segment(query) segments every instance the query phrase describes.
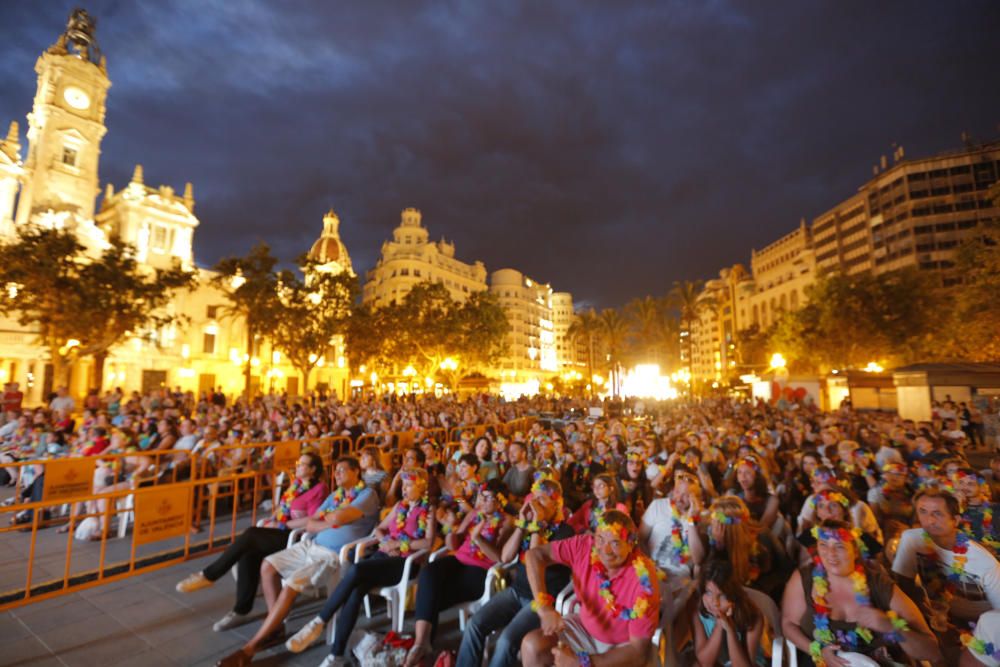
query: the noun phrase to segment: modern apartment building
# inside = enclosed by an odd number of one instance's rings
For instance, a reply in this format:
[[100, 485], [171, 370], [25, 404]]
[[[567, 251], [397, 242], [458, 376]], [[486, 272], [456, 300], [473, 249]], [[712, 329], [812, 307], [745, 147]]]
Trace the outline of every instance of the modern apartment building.
[[[506, 268], [493, 272], [490, 279], [490, 289], [498, 298], [508, 317], [511, 328], [508, 356], [504, 358], [500, 366], [501, 376], [518, 380], [533, 379], [540, 381], [557, 373], [560, 369], [557, 349], [554, 319], [554, 294], [550, 285], [540, 283], [513, 269]], [[565, 298], [560, 299], [564, 306]]]

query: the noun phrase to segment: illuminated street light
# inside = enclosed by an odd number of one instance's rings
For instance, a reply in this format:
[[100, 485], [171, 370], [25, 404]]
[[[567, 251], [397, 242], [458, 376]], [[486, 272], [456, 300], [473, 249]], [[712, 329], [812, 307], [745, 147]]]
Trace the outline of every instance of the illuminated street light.
[[783, 369], [787, 367], [787, 362], [784, 356], [780, 353], [775, 352], [772, 356], [770, 362], [770, 367], [773, 369]]
[[418, 374], [416, 370], [411, 364], [402, 370], [402, 375], [406, 377], [412, 377]]
[[456, 360], [450, 357], [446, 357], [440, 364], [440, 368], [444, 370], [453, 371], [457, 369], [458, 364]]
[[238, 289], [246, 283], [246, 279], [243, 275], [241, 269], [237, 269], [235, 274], [230, 278], [230, 284], [233, 289]]
[[884, 368], [875, 361], [871, 361], [863, 370], [870, 373], [880, 373], [884, 371]]

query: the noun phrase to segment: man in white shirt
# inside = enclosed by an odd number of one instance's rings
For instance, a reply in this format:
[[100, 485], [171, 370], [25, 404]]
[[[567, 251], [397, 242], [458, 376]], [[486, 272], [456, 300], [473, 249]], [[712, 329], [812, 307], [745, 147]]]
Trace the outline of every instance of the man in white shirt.
[[[915, 495], [916, 514], [921, 527], [908, 530], [902, 533], [892, 568], [903, 590], [915, 601], [923, 598], [914, 580], [919, 573], [922, 587], [927, 592], [932, 618], [936, 610], [942, 615], [946, 613], [950, 622], [963, 629], [990, 610], [1000, 608], [1000, 564], [987, 549], [959, 531], [960, 508], [958, 499], [948, 492], [934, 488], [925, 488]], [[931, 619], [932, 627], [942, 627], [944, 622], [936, 623]], [[946, 603], [946, 608], [938, 608], [941, 602]]]

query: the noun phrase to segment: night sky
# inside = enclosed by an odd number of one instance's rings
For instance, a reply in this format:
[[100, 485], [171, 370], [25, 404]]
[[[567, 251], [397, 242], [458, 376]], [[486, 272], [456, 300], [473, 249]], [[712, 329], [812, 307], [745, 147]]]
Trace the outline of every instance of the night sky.
[[3, 0], [0, 5], [4, 44], [0, 61], [0, 124], [18, 119], [24, 132], [35, 89], [34, 61], [63, 31], [70, 8], [81, 3], [95, 18], [111, 79], [100, 182], [126, 185], [137, 162], [144, 164], [147, 185], [194, 183], [200, 225], [194, 237], [197, 262], [208, 267], [224, 255], [242, 254], [261, 238], [286, 262], [308, 249], [322, 229], [321, 215], [332, 206], [341, 217], [341, 234], [360, 274], [372, 266], [404, 207], [419, 207], [432, 237], [454, 240], [459, 259], [482, 259], [490, 271], [510, 266], [594, 306], [615, 306], [635, 296], [665, 294], [674, 280], [714, 277], [722, 266], [749, 261], [751, 247], [761, 248], [847, 197], [871, 176], [871, 166], [897, 142], [914, 158], [958, 147], [963, 130], [979, 141], [1000, 137], [1000, 3], [991, 0], [934, 2], [626, 2], [542, 1], [398, 2], [72, 1]]

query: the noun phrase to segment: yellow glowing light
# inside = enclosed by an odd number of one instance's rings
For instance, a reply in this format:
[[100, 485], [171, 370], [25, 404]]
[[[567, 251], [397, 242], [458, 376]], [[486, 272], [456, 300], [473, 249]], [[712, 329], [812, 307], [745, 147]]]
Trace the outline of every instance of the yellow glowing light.
[[18, 294], [19, 288], [18, 284], [13, 282], [9, 282], [6, 286], [9, 299], [15, 299]]
[[550, 392], [553, 391], [554, 387], [553, 383], [549, 382], [548, 381], [545, 385], [545, 389]]
[[193, 378], [195, 375], [195, 371], [193, 368], [185, 367], [177, 368], [178, 372], [178, 376], [181, 378]]
[[446, 357], [440, 364], [440, 367], [444, 370], [453, 371], [457, 369], [458, 364], [456, 360], [450, 357]]
[[595, 373], [592, 378], [593, 383], [598, 386], [602, 386], [606, 383], [603, 377]]
[[250, 363], [252, 367], [259, 367], [261, 362], [259, 358], [255, 357], [251, 358], [253, 359], [250, 359]]
[[425, 377], [424, 382], [427, 387], [431, 387], [435, 384], [433, 378], [429, 377]]
[[317, 361], [316, 363], [317, 367], [323, 367], [325, 364], [325, 357], [321, 356]]
[[313, 292], [308, 295], [308, 299], [312, 304], [317, 305], [322, 301], [322, 295], [318, 292]]
[[81, 344], [79, 340], [75, 339], [69, 339], [66, 343], [66, 347], [67, 349], [71, 349], [80, 345]]
[[362, 387], [364, 384], [363, 380], [357, 379], [353, 379], [350, 381], [350, 385], [352, 388], [357, 387]]
[[183, 344], [181, 348], [181, 354], [182, 358], [187, 359], [190, 357], [190, 344]]
[[319, 356], [314, 353], [309, 355], [308, 360], [310, 364], [314, 364], [318, 361], [318, 357]]
[[246, 283], [246, 279], [243, 275], [241, 269], [237, 269], [236, 273], [231, 277], [230, 282], [232, 289], [238, 289]]
[[346, 361], [344, 356], [338, 356], [337, 359], [337, 367], [340, 368], [344, 368], [346, 365]]
[[406, 377], [414, 377], [417, 373], [416, 369], [412, 365], [408, 365], [407, 367], [402, 370], [402, 375]]
[[622, 379], [622, 395], [643, 398], [653, 398], [657, 400], [676, 399], [678, 395], [677, 390], [672, 386], [670, 378], [661, 374], [659, 364], [641, 364], [630, 370], [626, 371]]
[[271, 357], [272, 364], [281, 364], [281, 352], [276, 350], [272, 352], [272, 359]]
[[218, 326], [215, 324], [209, 324], [204, 327], [204, 333], [214, 336], [218, 334]]
[[868, 363], [868, 364], [863, 370], [867, 372], [874, 373], [880, 373], [884, 371], [884, 368], [876, 362], [873, 361]]
[[770, 367], [773, 369], [781, 369], [786, 368], [787, 362], [783, 354], [779, 353], [774, 353], [771, 358], [770, 363]]
[[377, 373], [373, 371], [370, 376], [370, 380], [373, 385], [377, 384], [378, 377]]

